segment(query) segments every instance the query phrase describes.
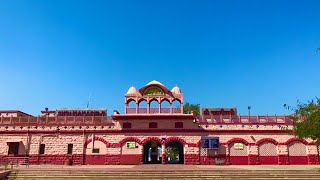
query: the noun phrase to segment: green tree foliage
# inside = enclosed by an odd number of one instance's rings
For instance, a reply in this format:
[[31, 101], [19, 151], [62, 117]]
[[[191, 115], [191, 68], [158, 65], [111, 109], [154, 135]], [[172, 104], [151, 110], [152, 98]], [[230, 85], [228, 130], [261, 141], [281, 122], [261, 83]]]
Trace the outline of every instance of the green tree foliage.
[[310, 138], [316, 142], [318, 144], [320, 144], [320, 99], [316, 98], [315, 100], [310, 101], [307, 103], [302, 103], [298, 101], [297, 103], [297, 107], [293, 108], [285, 104], [284, 106], [288, 109], [293, 111], [295, 115], [291, 115], [290, 118], [293, 122], [293, 129], [291, 132], [296, 136], [300, 138]]
[[183, 113], [185, 114], [189, 114], [192, 110], [194, 114], [195, 115], [200, 115], [200, 104], [195, 104], [185, 103], [183, 109]]
[[179, 149], [176, 147], [168, 147], [167, 149], [166, 147], [165, 153], [167, 157], [170, 157], [170, 160], [176, 160], [179, 155]]

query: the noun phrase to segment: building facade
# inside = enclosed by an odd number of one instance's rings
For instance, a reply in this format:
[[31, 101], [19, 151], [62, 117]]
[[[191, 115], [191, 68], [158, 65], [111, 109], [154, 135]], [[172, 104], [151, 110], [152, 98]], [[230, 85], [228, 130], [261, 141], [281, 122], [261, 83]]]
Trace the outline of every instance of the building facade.
[[11, 161], [22, 162], [28, 161], [29, 164], [73, 164], [78, 165], [97, 164], [101, 165], [108, 164], [195, 164], [214, 165], [218, 163], [236, 165], [249, 165], [272, 164], [286, 165], [291, 164], [319, 164], [319, 147], [310, 140], [299, 139], [287, 133], [287, 130], [292, 128], [292, 123], [287, 116], [238, 116], [235, 108], [203, 108], [201, 116], [196, 116], [191, 112], [183, 113], [184, 98], [178, 86], [170, 90], [157, 81], [152, 81], [140, 89], [130, 87], [124, 98], [125, 111], [123, 115], [114, 110], [113, 116], [107, 116], [106, 109], [71, 109], [47, 110], [41, 111], [41, 115], [37, 117], [18, 111], [0, 111], [0, 163], [13, 162]]

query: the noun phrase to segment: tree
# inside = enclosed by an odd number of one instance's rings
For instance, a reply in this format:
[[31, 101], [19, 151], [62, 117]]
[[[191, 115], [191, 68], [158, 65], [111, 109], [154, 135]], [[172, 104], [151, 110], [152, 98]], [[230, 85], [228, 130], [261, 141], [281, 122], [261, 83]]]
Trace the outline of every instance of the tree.
[[165, 149], [165, 153], [167, 157], [170, 157], [171, 162], [172, 160], [176, 160], [179, 155], [179, 149], [176, 147], [169, 147]]
[[196, 115], [200, 115], [200, 104], [195, 104], [185, 103], [183, 109], [183, 113], [185, 114], [189, 114], [192, 110], [193, 112], [193, 114]]
[[302, 103], [298, 101], [297, 103], [297, 107], [293, 108], [285, 104], [284, 107], [294, 112], [294, 115], [289, 116], [290, 119], [293, 120], [293, 129], [291, 132], [296, 136], [302, 139], [303, 138], [310, 138], [316, 142], [318, 144], [320, 144], [320, 99], [316, 98], [315, 100], [312, 100], [307, 103]]

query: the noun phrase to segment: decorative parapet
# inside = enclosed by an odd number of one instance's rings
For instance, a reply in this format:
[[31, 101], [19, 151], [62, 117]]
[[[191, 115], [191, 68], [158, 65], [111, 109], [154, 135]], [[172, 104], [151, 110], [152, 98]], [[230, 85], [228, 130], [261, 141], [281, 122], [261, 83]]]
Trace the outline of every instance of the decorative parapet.
[[51, 117], [45, 116], [37, 117], [33, 117], [29, 116], [31, 117], [1, 117], [0, 120], [0, 126], [14, 125], [19, 126], [30, 126], [34, 125], [39, 126], [46, 126], [50, 125], [51, 126], [72, 125], [76, 126], [77, 125], [83, 125], [81, 126], [88, 125], [109, 125], [113, 124], [112, 117], [108, 116], [61, 116]]
[[212, 116], [205, 115], [201, 116], [197, 116], [196, 120], [199, 124], [203, 125], [210, 124], [275, 124], [292, 125], [293, 121], [288, 117], [290, 116], [284, 116], [286, 115], [280, 116], [275, 115], [273, 116], [235, 116], [229, 115], [225, 116], [219, 115], [221, 116]]

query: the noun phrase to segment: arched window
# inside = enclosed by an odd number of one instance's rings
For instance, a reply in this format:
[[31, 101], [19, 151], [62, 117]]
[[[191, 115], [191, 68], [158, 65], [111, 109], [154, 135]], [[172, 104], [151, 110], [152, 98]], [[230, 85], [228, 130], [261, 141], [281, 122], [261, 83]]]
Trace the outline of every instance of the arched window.
[[170, 104], [169, 100], [165, 99], [163, 99], [161, 103], [161, 113], [170, 113]]
[[177, 99], [175, 99], [172, 103], [172, 107], [173, 113], [182, 113], [181, 110], [181, 102]]
[[147, 101], [144, 99], [143, 99], [139, 102], [139, 106], [138, 113], [141, 113], [139, 114], [143, 113], [142, 114], [147, 113]]
[[132, 99], [128, 101], [128, 107], [131, 108], [136, 108], [136, 104], [135, 100]]
[[158, 103], [157, 99], [153, 99], [149, 102], [150, 104], [150, 112], [151, 114], [158, 113], [159, 113], [159, 101]]

